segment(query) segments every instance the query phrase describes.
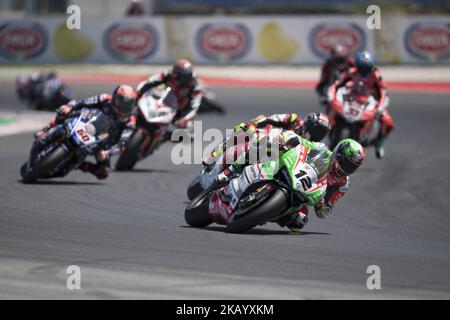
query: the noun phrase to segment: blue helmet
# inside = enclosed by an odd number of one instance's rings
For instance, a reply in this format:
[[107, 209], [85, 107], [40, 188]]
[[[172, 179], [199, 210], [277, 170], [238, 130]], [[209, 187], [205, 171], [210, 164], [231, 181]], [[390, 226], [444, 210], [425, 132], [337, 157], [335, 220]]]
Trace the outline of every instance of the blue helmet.
[[360, 51], [362, 52], [358, 52], [355, 56], [355, 63], [357, 70], [358, 74], [362, 76], [362, 77], [366, 77], [371, 73], [374, 68], [375, 63], [373, 58], [369, 52], [365, 51]]

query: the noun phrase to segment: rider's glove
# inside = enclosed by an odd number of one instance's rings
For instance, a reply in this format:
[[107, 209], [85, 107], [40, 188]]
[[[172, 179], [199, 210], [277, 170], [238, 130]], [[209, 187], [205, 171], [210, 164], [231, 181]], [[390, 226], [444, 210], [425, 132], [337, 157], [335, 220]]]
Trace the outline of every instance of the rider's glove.
[[99, 151], [96, 155], [96, 160], [100, 162], [102, 162], [108, 160], [110, 157], [111, 156], [108, 150], [103, 150]]
[[62, 118], [68, 115], [72, 110], [73, 109], [69, 106], [67, 105], [63, 105], [59, 107], [56, 112], [57, 112], [57, 115]]
[[315, 205], [315, 210], [316, 216], [322, 219], [326, 218], [331, 212], [330, 208], [326, 206], [324, 199], [323, 198], [320, 202]]
[[228, 180], [233, 174], [232, 165], [231, 168], [226, 168], [220, 173], [218, 175], [216, 179], [219, 182], [224, 182]]

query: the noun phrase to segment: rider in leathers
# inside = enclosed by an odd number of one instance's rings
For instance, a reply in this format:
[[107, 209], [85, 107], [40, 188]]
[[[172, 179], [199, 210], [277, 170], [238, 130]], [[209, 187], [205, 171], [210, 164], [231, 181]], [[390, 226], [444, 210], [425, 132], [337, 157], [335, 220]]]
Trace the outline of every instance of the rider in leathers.
[[[258, 129], [264, 129], [268, 125], [286, 130], [291, 130], [305, 138], [312, 141], [321, 141], [326, 136], [330, 129], [330, 125], [327, 115], [317, 112], [308, 114], [303, 121], [296, 113], [275, 114], [268, 116], [260, 115], [254, 119], [244, 122], [234, 127], [235, 133], [239, 134], [244, 133], [253, 134]], [[223, 154], [225, 149], [231, 141], [231, 137], [230, 137], [212, 151], [210, 155], [206, 157], [203, 161], [205, 165], [209, 165], [215, 162]], [[249, 147], [247, 144], [245, 148], [247, 152]]]
[[194, 72], [192, 63], [184, 59], [182, 59], [175, 62], [171, 69], [152, 76], [146, 81], [142, 82], [138, 87], [138, 99], [149, 90], [163, 84], [170, 88], [177, 99], [178, 105], [178, 109], [173, 121], [178, 128], [184, 128], [191, 130], [193, 126], [193, 121], [198, 111], [204, 92]]
[[[325, 196], [314, 206], [315, 212], [318, 217], [323, 219], [330, 214], [337, 201], [343, 197], [347, 191], [350, 185], [349, 175], [356, 171], [363, 161], [365, 157], [364, 149], [360, 144], [351, 139], [345, 139], [338, 143], [332, 153], [323, 143], [312, 142], [305, 139], [291, 131], [283, 131], [278, 138], [278, 145], [272, 147], [278, 147], [280, 156], [285, 152], [295, 147], [299, 144], [304, 145], [308, 151], [308, 155], [318, 153], [322, 158], [329, 159], [324, 163], [328, 166], [325, 171], [329, 173], [323, 178], [327, 180], [327, 187]], [[308, 209], [306, 205], [299, 206], [290, 208], [291, 213], [278, 221], [279, 225], [288, 227], [292, 232], [299, 232], [306, 224], [308, 220]], [[213, 196], [219, 197], [221, 205], [216, 208], [210, 208], [212, 214], [225, 215], [230, 216], [234, 209], [230, 204], [231, 203], [230, 192], [226, 186]], [[242, 162], [239, 159], [228, 168], [232, 172], [239, 170]], [[211, 203], [217, 203], [216, 199], [211, 199]]]
[[332, 47], [330, 51], [330, 55], [323, 65], [321, 70], [321, 74], [319, 82], [316, 87], [316, 92], [317, 92], [322, 103], [326, 103], [326, 100], [330, 86], [336, 81], [339, 80], [349, 72], [349, 70], [355, 67], [354, 57], [350, 55], [345, 47], [340, 45], [337, 45]]
[[[328, 101], [333, 102], [337, 89], [348, 84], [358, 85], [368, 89], [370, 95], [373, 95], [378, 102], [376, 107], [377, 117], [381, 124], [380, 130], [375, 145], [375, 149], [377, 158], [383, 158], [385, 154], [384, 143], [389, 134], [394, 128], [394, 122], [387, 108], [389, 104], [385, 83], [378, 68], [376, 68], [372, 56], [367, 52], [363, 51], [356, 54], [355, 59], [356, 67], [351, 69], [341, 80], [335, 82], [329, 92]], [[335, 114], [329, 114], [331, 122], [333, 121]], [[330, 105], [330, 110], [332, 109], [332, 105]]]
[[[57, 109], [57, 116], [52, 120], [48, 126], [35, 134], [35, 138], [44, 145], [51, 139], [60, 134], [64, 131], [62, 124], [68, 117], [75, 116], [84, 108], [100, 109], [105, 114], [109, 116], [113, 124], [109, 129], [109, 138], [99, 146], [99, 150], [95, 154], [96, 164], [86, 160], [80, 164], [78, 168], [84, 172], [88, 172], [94, 175], [99, 179], [105, 179], [108, 177], [109, 161], [111, 156], [119, 154], [124, 148], [131, 134], [135, 130], [136, 118], [132, 113], [137, 95], [136, 91], [130, 86], [126, 85], [119, 85], [114, 91], [112, 95], [104, 93], [77, 101], [73, 100], [67, 104], [62, 106]], [[61, 172], [60, 175], [65, 175], [65, 172]]]

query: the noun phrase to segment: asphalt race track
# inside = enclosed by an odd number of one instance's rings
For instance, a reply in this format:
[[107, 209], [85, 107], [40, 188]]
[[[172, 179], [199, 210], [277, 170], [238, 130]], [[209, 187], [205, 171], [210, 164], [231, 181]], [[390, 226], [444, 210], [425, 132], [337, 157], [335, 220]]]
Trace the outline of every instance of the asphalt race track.
[[[188, 228], [184, 220], [184, 209], [187, 204], [186, 186], [201, 167], [197, 165], [174, 165], [170, 160], [171, 144], [164, 145], [151, 157], [140, 163], [134, 172], [112, 173], [108, 180], [99, 182], [92, 176], [75, 171], [65, 178], [46, 181], [33, 185], [23, 185], [19, 179], [19, 167], [27, 157], [32, 138], [31, 133], [0, 137], [0, 298], [143, 298], [182, 299], [213, 298], [217, 299], [238, 298], [298, 299], [307, 298], [450, 298], [450, 180], [449, 121], [450, 117], [449, 94], [391, 92], [391, 110], [397, 126], [386, 146], [386, 158], [380, 161], [375, 158], [373, 149], [367, 150], [367, 159], [363, 166], [352, 178], [352, 187], [327, 220], [320, 220], [312, 214], [309, 223], [302, 234], [296, 235], [275, 225], [266, 225], [242, 235], [225, 234], [222, 226], [212, 226], [204, 230]], [[295, 111], [302, 115], [319, 108], [312, 90], [300, 89], [251, 88], [214, 88], [220, 101], [228, 107], [228, 112], [223, 118], [213, 114], [202, 115], [203, 127], [231, 128], [235, 124], [262, 113]], [[66, 267], [77, 264], [81, 269], [81, 290], [67, 290], [66, 285]], [[12, 83], [1, 83], [1, 108], [22, 108], [14, 97]], [[367, 267], [375, 264], [381, 268], [381, 290], [367, 290]], [[111, 91], [112, 85], [73, 84], [78, 97], [87, 96], [104, 90]]]

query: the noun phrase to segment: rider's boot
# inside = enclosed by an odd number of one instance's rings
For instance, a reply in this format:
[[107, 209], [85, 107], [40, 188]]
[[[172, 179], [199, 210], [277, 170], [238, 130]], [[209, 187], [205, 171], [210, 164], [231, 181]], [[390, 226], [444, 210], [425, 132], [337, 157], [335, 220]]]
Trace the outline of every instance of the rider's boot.
[[308, 209], [305, 205], [299, 209], [299, 210], [288, 215], [278, 220], [277, 223], [282, 227], [287, 227], [294, 233], [300, 233], [303, 227], [307, 224], [308, 220]]
[[87, 161], [83, 161], [78, 167], [81, 171], [90, 173], [95, 176], [96, 176], [97, 179], [102, 180], [107, 178], [109, 174], [107, 167], [107, 166], [102, 163], [98, 163], [94, 164], [94, 163]]
[[378, 159], [382, 159], [385, 155], [385, 153], [384, 144], [386, 139], [386, 135], [380, 135], [375, 142], [375, 154]]

